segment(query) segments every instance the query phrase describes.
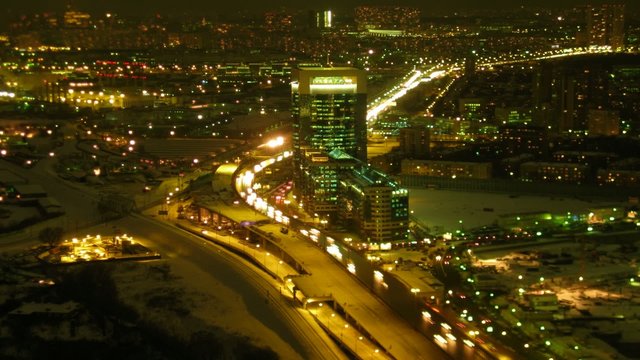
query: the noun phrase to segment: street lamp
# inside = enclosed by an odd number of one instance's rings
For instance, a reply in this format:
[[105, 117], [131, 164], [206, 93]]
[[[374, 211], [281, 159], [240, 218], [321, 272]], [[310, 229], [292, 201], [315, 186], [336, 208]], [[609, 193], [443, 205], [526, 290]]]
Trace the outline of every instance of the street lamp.
[[355, 342], [355, 351], [357, 355], [357, 353], [358, 349], [357, 351], [359, 341], [362, 341], [363, 339], [362, 335], [361, 337], [360, 335]]
[[343, 337], [343, 333], [344, 329], [348, 329], [349, 325], [347, 324], [345, 324], [343, 329], [341, 329], [341, 333], [340, 334], [341, 338], [341, 342], [343, 342], [344, 344]]

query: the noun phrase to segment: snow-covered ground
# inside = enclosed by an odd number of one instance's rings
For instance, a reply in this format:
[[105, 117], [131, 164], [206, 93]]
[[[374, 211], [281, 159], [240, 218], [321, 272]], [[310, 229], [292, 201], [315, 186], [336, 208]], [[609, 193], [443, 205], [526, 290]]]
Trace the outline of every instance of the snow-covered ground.
[[[248, 308], [253, 300], [245, 299], [237, 292], [216, 279], [210, 279], [208, 274], [202, 272], [194, 266], [171, 267], [172, 260], [162, 260], [145, 263], [121, 263], [116, 265], [115, 277], [118, 285], [119, 295], [125, 303], [133, 305], [145, 318], [170, 332], [174, 337], [187, 339], [197, 331], [216, 327], [229, 334], [237, 334], [248, 339], [258, 346], [271, 348], [283, 359], [300, 359], [304, 357], [298, 353], [277, 334], [277, 329], [271, 329], [266, 325], [250, 315], [253, 311]], [[206, 281], [208, 287], [197, 286], [192, 279], [198, 279], [198, 283]]]
[[463, 227], [467, 229], [489, 224], [498, 219], [500, 215], [547, 211], [552, 213], [575, 212], [586, 212], [590, 208], [599, 207], [607, 205], [622, 205], [617, 203], [602, 201], [588, 201], [571, 198], [521, 195], [515, 196], [507, 194], [455, 191], [431, 189], [412, 189], [409, 192], [410, 199], [409, 203], [410, 209], [421, 222], [436, 232], [449, 232], [460, 228], [460, 219]]

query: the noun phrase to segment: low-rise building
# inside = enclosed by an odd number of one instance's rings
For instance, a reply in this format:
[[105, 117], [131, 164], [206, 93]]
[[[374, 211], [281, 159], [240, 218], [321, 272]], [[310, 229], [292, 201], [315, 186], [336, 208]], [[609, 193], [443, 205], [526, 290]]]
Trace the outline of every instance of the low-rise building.
[[416, 160], [404, 159], [401, 164], [401, 173], [408, 175], [420, 175], [436, 177], [453, 178], [462, 178], [485, 179], [491, 178], [492, 170], [492, 163], [484, 162], [479, 163], [473, 162], [444, 161], [432, 160]]
[[15, 193], [15, 197], [20, 199], [39, 198], [44, 198], [48, 195], [45, 190], [41, 185], [35, 184], [14, 184]]
[[554, 182], [580, 184], [584, 183], [587, 178], [589, 167], [585, 165], [572, 163], [546, 162], [527, 162], [520, 165], [520, 176], [523, 181], [533, 181]]
[[557, 311], [559, 307], [557, 294], [551, 291], [547, 290], [540, 290], [538, 291], [530, 291], [525, 293], [525, 297], [531, 309], [535, 311]]
[[472, 276], [472, 284], [476, 290], [484, 291], [501, 290], [505, 290], [503, 285], [498, 278], [498, 277], [493, 274], [489, 273], [477, 273]]
[[599, 169], [597, 172], [597, 184], [600, 185], [614, 186], [625, 187], [635, 187], [640, 186], [640, 171], [631, 170], [609, 169]]
[[608, 167], [610, 163], [611, 163], [617, 159], [617, 155], [613, 153], [588, 151], [558, 151], [553, 153], [553, 159], [558, 162], [577, 163], [592, 167]]

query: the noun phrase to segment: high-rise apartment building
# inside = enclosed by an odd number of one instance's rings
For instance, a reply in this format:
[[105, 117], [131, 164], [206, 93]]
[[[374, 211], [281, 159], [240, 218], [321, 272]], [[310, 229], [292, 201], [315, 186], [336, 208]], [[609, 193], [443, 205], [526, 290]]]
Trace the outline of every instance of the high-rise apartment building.
[[400, 130], [399, 143], [400, 141], [400, 148], [406, 157], [414, 159], [425, 159], [429, 157], [430, 151], [430, 129], [423, 125], [415, 125]]
[[594, 109], [590, 109], [587, 116], [587, 126], [588, 134], [592, 136], [616, 136], [620, 135], [620, 116], [618, 111]]
[[608, 45], [615, 49], [621, 49], [624, 45], [624, 12], [625, 8], [623, 4], [606, 4], [598, 6], [588, 6], [586, 9], [586, 27], [588, 45], [596, 45], [603, 46]]
[[264, 14], [265, 25], [265, 29], [269, 32], [276, 32], [289, 31], [293, 29], [294, 23], [294, 19], [293, 15], [283, 10], [279, 11], [269, 11]]
[[507, 157], [525, 154], [530, 154], [536, 156], [543, 156], [547, 154], [549, 145], [548, 146], [547, 129], [543, 127], [518, 124], [510, 124], [499, 127], [498, 140], [503, 150], [503, 155]]
[[[575, 131], [586, 131], [601, 135], [603, 131], [611, 135], [617, 132], [628, 133], [640, 127], [636, 114], [640, 106], [640, 65], [638, 65], [638, 56], [633, 54], [617, 53], [618, 54], [594, 55], [563, 59], [545, 61], [540, 65], [534, 83], [534, 100], [533, 121], [536, 125], [547, 127], [551, 134]], [[594, 116], [601, 116], [605, 113], [597, 113], [601, 110], [610, 111], [607, 129], [602, 128], [604, 123]], [[613, 113], [619, 113], [619, 121]], [[619, 122], [619, 130], [614, 126]]]

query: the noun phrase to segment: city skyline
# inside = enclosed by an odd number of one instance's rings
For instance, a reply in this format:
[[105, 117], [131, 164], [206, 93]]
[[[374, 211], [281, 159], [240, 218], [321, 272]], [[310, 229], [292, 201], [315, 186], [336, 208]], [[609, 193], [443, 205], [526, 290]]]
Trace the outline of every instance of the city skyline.
[[57, 0], [49, 1], [44, 4], [38, 0], [27, 0], [6, 5], [0, 13], [0, 18], [8, 18], [19, 15], [37, 12], [62, 11], [69, 7], [75, 10], [86, 11], [92, 13], [111, 12], [120, 13], [124, 15], [138, 15], [169, 14], [177, 15], [186, 14], [208, 16], [214, 15], [224, 17], [228, 16], [232, 17], [241, 14], [259, 14], [264, 11], [282, 9], [305, 10], [316, 10], [331, 9], [351, 17], [355, 7], [365, 5], [378, 5], [406, 6], [415, 7], [421, 10], [423, 17], [446, 15], [458, 12], [492, 10], [514, 11], [521, 7], [528, 8], [543, 8], [553, 10], [558, 10], [589, 5], [614, 4], [624, 4], [629, 12], [635, 12], [640, 9], [640, 5], [632, 1], [585, 1], [573, 0], [565, 1], [537, 0], [521, 4], [506, 0], [498, 0], [485, 3], [480, 3], [470, 0], [462, 0], [433, 4], [427, 4], [418, 0], [408, 0], [401, 3], [381, 0], [366, 1], [358, 0], [338, 1], [330, 0], [311, 4], [298, 2], [290, 0], [281, 0], [269, 2], [249, 1], [222, 4], [203, 0], [188, 0], [181, 3], [177, 9], [175, 2], [163, 1], [138, 1], [134, 3], [122, 0], [116, 0], [105, 3], [98, 3], [85, 0], [68, 1], [64, 0]]
[[614, 4], [537, 1], [524, 7], [502, 1], [441, 3], [364, 1], [206, 3], [202, 0], [109, 2], [24, 0], [0, 11], [0, 63], [0, 339], [0, 359], [122, 358], [187, 359], [214, 358], [312, 360], [368, 359], [519, 360], [636, 358], [640, 342], [640, 271], [640, 23], [632, 4]]

